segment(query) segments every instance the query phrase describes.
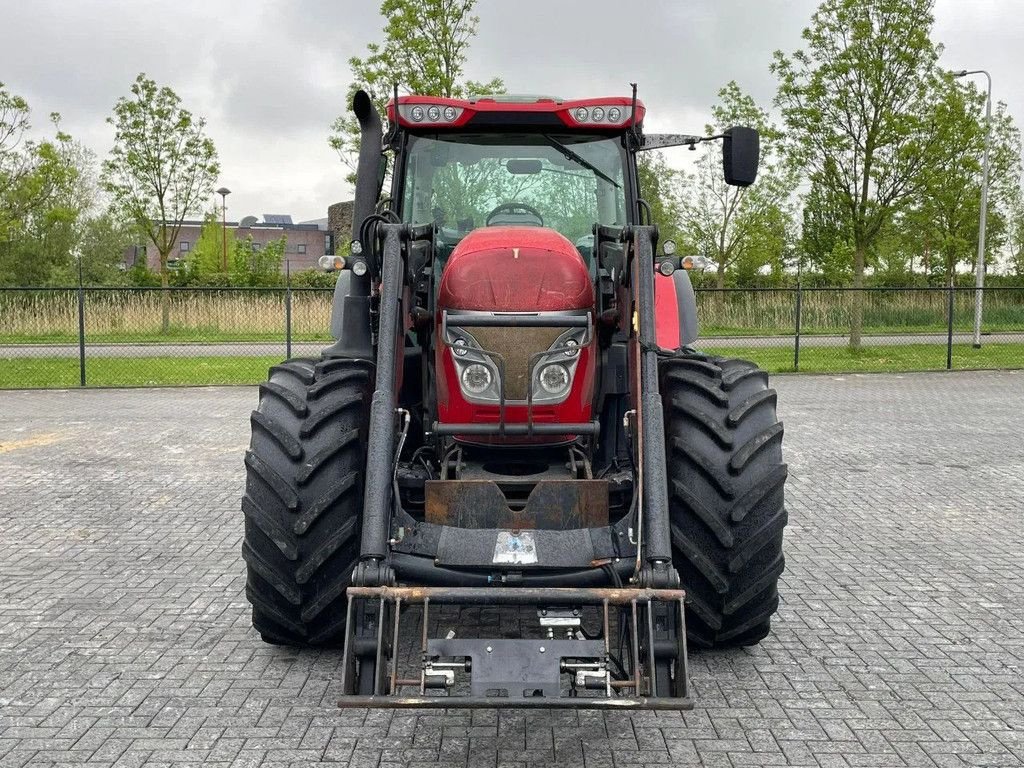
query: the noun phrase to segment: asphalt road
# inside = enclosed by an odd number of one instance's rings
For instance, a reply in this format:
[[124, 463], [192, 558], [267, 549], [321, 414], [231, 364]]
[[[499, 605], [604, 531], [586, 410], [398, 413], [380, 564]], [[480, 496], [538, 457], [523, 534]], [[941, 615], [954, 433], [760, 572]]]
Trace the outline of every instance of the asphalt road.
[[[188, 357], [211, 356], [222, 357], [285, 356], [285, 342], [184, 343], [88, 343], [86, 347], [87, 357]], [[772, 348], [776, 347], [793, 348], [794, 336], [744, 336], [740, 337], [710, 337], [700, 339], [697, 346], [708, 348]], [[0, 358], [56, 357], [61, 358], [78, 358], [79, 348], [77, 344], [9, 344], [0, 346]], [[921, 344], [947, 344], [947, 334], [888, 334], [864, 337], [863, 346], [899, 346]], [[801, 347], [843, 347], [849, 344], [849, 337], [841, 335], [802, 335]], [[327, 343], [321, 342], [297, 342], [292, 345], [292, 356], [318, 356]], [[983, 336], [983, 344], [1024, 343], [1024, 330], [1018, 333], [996, 333]], [[974, 337], [969, 333], [955, 333], [953, 341], [957, 344], [971, 343]]]
[[[789, 472], [782, 604], [769, 637], [754, 648], [690, 656], [696, 708], [691, 712], [339, 711], [340, 653], [265, 646], [251, 629], [240, 553], [242, 464], [256, 388], [0, 392], [0, 766], [335, 766], [395, 768], [616, 768], [648, 766], [797, 766], [823, 768], [914, 766], [1024, 766], [1024, 408], [1024, 372], [965, 372], [928, 374], [776, 377]], [[472, 611], [454, 616], [460, 627], [481, 617]], [[515, 615], [497, 617], [514, 632]]]

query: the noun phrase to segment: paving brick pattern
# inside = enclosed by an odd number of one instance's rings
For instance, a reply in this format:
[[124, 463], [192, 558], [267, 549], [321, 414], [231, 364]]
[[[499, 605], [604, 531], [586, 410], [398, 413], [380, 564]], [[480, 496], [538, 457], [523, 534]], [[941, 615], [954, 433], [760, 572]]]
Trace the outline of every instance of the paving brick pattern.
[[958, 373], [859, 377], [779, 377], [780, 409], [787, 425], [786, 457], [791, 467], [783, 604], [772, 634], [758, 648], [696, 655], [691, 659], [697, 705], [691, 713], [338, 711], [339, 653], [289, 650], [262, 645], [249, 626], [240, 549], [242, 458], [254, 388], [0, 393], [0, 765], [206, 765], [472, 766], [617, 768], [648, 765], [763, 766], [1024, 766], [1024, 373]]

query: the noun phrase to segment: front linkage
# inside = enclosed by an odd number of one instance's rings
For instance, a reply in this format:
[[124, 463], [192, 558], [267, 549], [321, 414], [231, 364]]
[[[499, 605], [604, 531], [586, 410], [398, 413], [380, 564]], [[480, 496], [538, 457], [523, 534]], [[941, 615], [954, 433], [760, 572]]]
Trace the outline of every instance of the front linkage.
[[[630, 588], [547, 588], [351, 587], [349, 591], [348, 630], [344, 647], [341, 707], [426, 708], [507, 708], [550, 707], [590, 709], [690, 709], [683, 596], [682, 590]], [[442, 637], [431, 637], [431, 628], [441, 626], [430, 614], [430, 605], [536, 606], [543, 637], [510, 639], [458, 638], [452, 630]], [[416, 677], [401, 678], [399, 652], [403, 607], [418, 606], [421, 631], [419, 670]], [[376, 637], [372, 685], [357, 675], [356, 664], [359, 642], [357, 603], [377, 618], [372, 627]], [[583, 620], [596, 613], [601, 626], [595, 634], [586, 633]], [[618, 633], [618, 647], [612, 647], [612, 632]]]

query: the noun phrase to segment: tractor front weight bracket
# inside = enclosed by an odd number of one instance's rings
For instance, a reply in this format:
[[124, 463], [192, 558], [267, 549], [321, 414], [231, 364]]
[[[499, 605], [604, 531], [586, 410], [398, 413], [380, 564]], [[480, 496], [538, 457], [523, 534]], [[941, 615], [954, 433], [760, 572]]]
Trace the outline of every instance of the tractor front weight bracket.
[[[683, 590], [676, 589], [614, 588], [443, 587], [350, 587], [347, 628], [344, 648], [341, 708], [465, 708], [690, 709]], [[538, 625], [533, 637], [516, 638], [456, 637], [454, 629], [436, 637], [449, 613], [430, 610], [437, 605], [474, 606], [514, 606], [536, 610]], [[418, 614], [419, 647], [418, 662], [402, 664], [403, 611]], [[597, 631], [587, 632], [585, 623], [597, 619]]]

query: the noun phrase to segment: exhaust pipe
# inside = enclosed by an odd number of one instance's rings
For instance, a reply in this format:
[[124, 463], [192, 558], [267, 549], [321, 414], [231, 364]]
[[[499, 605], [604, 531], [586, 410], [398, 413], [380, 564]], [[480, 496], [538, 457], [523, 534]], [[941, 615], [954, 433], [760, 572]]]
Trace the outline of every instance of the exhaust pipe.
[[[382, 122], [369, 94], [360, 89], [353, 97], [352, 110], [359, 124], [361, 133], [354, 201], [352, 227], [352, 240], [358, 239], [363, 221], [374, 213], [382, 179], [383, 160], [382, 147]], [[365, 292], [357, 295], [368, 295], [370, 278], [368, 273], [360, 277], [353, 276], [353, 293], [363, 288]]]
[[[332, 306], [331, 334], [338, 341], [323, 352], [326, 357], [341, 357], [375, 361], [370, 320], [370, 276], [368, 272], [359, 277], [350, 270], [341, 270], [338, 275]], [[374, 213], [381, 183], [383, 166], [382, 129], [381, 119], [368, 93], [359, 89], [353, 98], [352, 109], [360, 126], [361, 133], [352, 221], [352, 239], [358, 239], [361, 227], [366, 218]]]

